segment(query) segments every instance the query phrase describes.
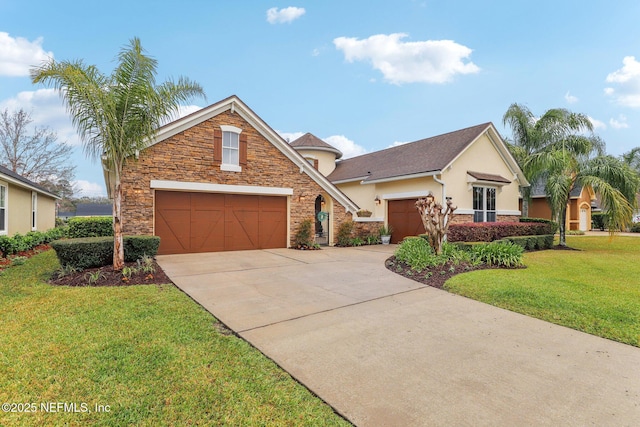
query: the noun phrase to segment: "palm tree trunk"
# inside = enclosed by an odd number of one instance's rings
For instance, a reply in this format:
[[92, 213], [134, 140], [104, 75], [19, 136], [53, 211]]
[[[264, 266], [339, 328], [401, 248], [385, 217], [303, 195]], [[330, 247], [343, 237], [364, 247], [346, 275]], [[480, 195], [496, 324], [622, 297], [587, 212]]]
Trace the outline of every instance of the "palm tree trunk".
[[559, 233], [559, 246], [566, 246], [566, 216], [567, 212], [566, 205], [560, 212], [558, 221]]
[[519, 187], [521, 188], [522, 200], [522, 209], [521, 216], [525, 218], [529, 218], [529, 213], [530, 191], [530, 187]]
[[113, 249], [113, 267], [114, 271], [121, 271], [124, 266], [124, 255], [121, 216], [121, 210], [122, 188], [119, 177], [117, 177], [116, 180], [114, 192], [113, 211], [114, 248]]

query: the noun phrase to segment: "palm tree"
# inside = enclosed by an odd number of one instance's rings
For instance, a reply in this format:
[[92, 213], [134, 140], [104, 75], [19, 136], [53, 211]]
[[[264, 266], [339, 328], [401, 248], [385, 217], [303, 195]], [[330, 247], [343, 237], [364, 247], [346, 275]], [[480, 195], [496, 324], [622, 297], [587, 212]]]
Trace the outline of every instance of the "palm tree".
[[[565, 109], [556, 108], [548, 110], [540, 117], [535, 117], [531, 111], [524, 105], [513, 103], [503, 116], [503, 125], [509, 125], [512, 131], [512, 141], [509, 145], [510, 150], [519, 164], [527, 180], [532, 183], [539, 179], [544, 172], [545, 168], [537, 168], [537, 164], [529, 162], [530, 157], [544, 150], [556, 143], [569, 140], [572, 135], [587, 131], [591, 132], [593, 128], [591, 122], [586, 115], [571, 112]], [[530, 198], [530, 187], [521, 187], [523, 199], [522, 208], [522, 217], [528, 217], [528, 209]]]
[[631, 223], [636, 194], [640, 186], [640, 180], [637, 173], [620, 159], [604, 154], [602, 141], [596, 137], [584, 137], [576, 136], [570, 139], [551, 146], [545, 150], [530, 157], [528, 162], [532, 168], [545, 171], [544, 176], [546, 180], [545, 191], [554, 217], [558, 221], [560, 237], [559, 246], [566, 246], [566, 212], [572, 190], [576, 187], [591, 187], [600, 197], [604, 209], [607, 213], [609, 228], [612, 233], [626, 227]]
[[32, 82], [50, 84], [59, 92], [72, 118], [72, 122], [81, 138], [85, 154], [94, 159], [101, 159], [114, 175], [113, 204], [114, 249], [113, 266], [117, 272], [124, 267], [124, 254], [122, 240], [122, 226], [121, 203], [122, 198], [121, 175], [125, 162], [134, 160], [134, 155], [147, 146], [158, 128], [169, 119], [177, 117], [180, 104], [198, 96], [205, 96], [201, 86], [183, 77], [156, 85], [157, 61], [145, 54], [139, 39], [134, 37], [119, 53], [117, 66], [110, 76], [103, 74], [93, 65], [87, 66], [81, 61], [57, 61], [51, 59], [31, 70]]

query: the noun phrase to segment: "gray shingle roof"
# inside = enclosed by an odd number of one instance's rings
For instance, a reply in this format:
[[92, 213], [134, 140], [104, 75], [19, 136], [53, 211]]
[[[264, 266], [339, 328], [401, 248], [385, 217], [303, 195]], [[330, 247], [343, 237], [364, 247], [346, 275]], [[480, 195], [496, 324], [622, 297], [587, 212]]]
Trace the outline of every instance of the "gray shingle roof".
[[40, 185], [20, 175], [5, 167], [0, 165], [0, 174], [5, 175], [14, 179], [18, 181], [43, 193], [52, 197], [58, 198], [58, 196], [52, 193], [48, 190]]
[[343, 154], [341, 151], [317, 137], [310, 133], [306, 133], [306, 134], [295, 140], [289, 143], [291, 146], [297, 149], [302, 148], [306, 148], [319, 149], [323, 151], [328, 151], [332, 152], [336, 154], [336, 159], [340, 159]]
[[[546, 193], [545, 189], [546, 183], [546, 178], [540, 178], [531, 183], [530, 191], [531, 197], [546, 197]], [[570, 198], [578, 198], [582, 192], [582, 186], [576, 185], [570, 193]]]
[[439, 171], [443, 169], [450, 163], [472, 142], [492, 124], [490, 122], [471, 127], [371, 153], [343, 160], [337, 163], [336, 168], [328, 177], [331, 182], [338, 182], [357, 179], [364, 179], [369, 181]]

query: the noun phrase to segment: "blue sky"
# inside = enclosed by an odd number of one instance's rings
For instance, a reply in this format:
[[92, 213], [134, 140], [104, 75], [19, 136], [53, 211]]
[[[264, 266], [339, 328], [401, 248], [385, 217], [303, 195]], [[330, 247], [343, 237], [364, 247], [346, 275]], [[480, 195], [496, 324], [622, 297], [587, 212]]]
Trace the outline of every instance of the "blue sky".
[[59, 139], [76, 145], [77, 184], [88, 196], [105, 194], [100, 165], [86, 158], [57, 95], [44, 87], [31, 85], [27, 70], [52, 54], [57, 60], [82, 59], [110, 74], [118, 51], [133, 37], [139, 37], [148, 53], [159, 61], [159, 80], [184, 75], [203, 85], [208, 100], [197, 100], [184, 111], [206, 106], [235, 93], [280, 134], [291, 139], [308, 131], [339, 147], [348, 157], [490, 121], [508, 138], [511, 132], [502, 125], [502, 116], [512, 102], [524, 104], [538, 115], [551, 108], [561, 107], [589, 115], [611, 154], [618, 155], [640, 144], [640, 1], [428, 1], [408, 0], [384, 1], [222, 1], [144, 2], [114, 0], [103, 6], [81, 6], [71, 1], [32, 1], [0, 0], [0, 109], [26, 108], [38, 125], [47, 125], [58, 132]]

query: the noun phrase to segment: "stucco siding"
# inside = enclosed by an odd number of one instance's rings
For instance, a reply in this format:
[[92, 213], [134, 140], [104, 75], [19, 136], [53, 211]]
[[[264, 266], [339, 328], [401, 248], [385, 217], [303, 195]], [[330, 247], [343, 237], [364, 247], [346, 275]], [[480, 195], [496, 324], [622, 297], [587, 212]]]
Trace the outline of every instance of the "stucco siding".
[[[7, 233], [10, 236], [18, 233], [25, 234], [32, 230], [31, 220], [32, 204], [32, 190], [23, 188], [12, 184], [8, 184], [7, 211], [7, 218], [8, 222]], [[55, 199], [43, 195], [38, 192], [37, 201], [37, 211], [36, 230], [41, 231], [45, 231], [55, 226]]]
[[[497, 186], [496, 207], [499, 215], [510, 213], [519, 212], [519, 185], [512, 172], [500, 154], [486, 135], [482, 136], [464, 151], [460, 157], [453, 162], [452, 166], [443, 172], [442, 178], [446, 185], [446, 192], [448, 197], [452, 197], [453, 204], [463, 211], [471, 211], [473, 207], [473, 199], [472, 186], [468, 181], [467, 171], [479, 172], [501, 176], [513, 182], [501, 186]], [[486, 184], [477, 184], [484, 186]]]

